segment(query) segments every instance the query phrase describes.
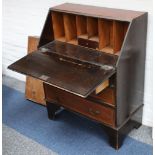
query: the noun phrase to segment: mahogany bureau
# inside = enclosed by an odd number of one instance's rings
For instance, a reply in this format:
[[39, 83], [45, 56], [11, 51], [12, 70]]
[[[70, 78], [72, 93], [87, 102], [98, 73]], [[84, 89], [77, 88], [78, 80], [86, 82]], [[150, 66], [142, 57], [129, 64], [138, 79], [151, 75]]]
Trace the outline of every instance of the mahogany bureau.
[[29, 54], [8, 67], [10, 69], [43, 81], [46, 105], [49, 119], [54, 119], [60, 109], [64, 108], [98, 122], [103, 125], [104, 128], [109, 137], [110, 145], [117, 149], [121, 146], [124, 138], [131, 129], [140, 127], [142, 120], [142, 116], [144, 89], [145, 59], [146, 47], [147, 21], [147, 12], [142, 12], [132, 11], [82, 5], [66, 3], [61, 5], [50, 8], [42, 31], [39, 43], [38, 48], [35, 52]]

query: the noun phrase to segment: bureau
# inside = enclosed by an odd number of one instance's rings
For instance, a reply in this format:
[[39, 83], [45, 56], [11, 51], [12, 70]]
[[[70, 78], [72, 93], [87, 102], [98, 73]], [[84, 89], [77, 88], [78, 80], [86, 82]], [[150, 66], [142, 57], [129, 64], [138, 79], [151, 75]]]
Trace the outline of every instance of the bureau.
[[41, 34], [37, 50], [12, 64], [8, 68], [15, 71], [29, 76], [39, 80], [43, 81], [43, 89], [45, 96], [46, 105], [49, 119], [54, 119], [62, 107], [73, 112], [98, 122], [102, 125], [108, 135], [110, 144], [116, 149], [119, 149], [122, 144], [125, 137], [129, 131], [140, 126], [142, 121], [142, 117], [144, 90], [145, 60], [147, 27], [147, 12], [142, 12], [107, 8], [74, 4], [67, 3], [50, 8]]

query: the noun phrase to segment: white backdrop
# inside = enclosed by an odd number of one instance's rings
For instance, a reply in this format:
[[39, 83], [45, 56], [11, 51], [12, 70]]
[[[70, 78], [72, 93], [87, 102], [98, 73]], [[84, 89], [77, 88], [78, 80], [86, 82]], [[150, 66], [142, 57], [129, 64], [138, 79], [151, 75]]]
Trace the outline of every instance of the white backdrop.
[[152, 0], [94, 0], [96, 1], [90, 0], [67, 0], [69, 1], [61, 0], [19, 0], [21, 1], [13, 0], [3, 0], [3, 35], [2, 39], [3, 43], [2, 52], [2, 56], [3, 60], [2, 64], [3, 74], [25, 81], [25, 76], [8, 70], [7, 66], [27, 54], [27, 39], [28, 35], [35, 35], [40, 36], [41, 31], [48, 11], [49, 7], [66, 2], [84, 4], [108, 7], [125, 9], [141, 11], [147, 11], [149, 16], [148, 21], [148, 28], [147, 45], [146, 66], [145, 83], [144, 106], [143, 120], [143, 124], [150, 126], [152, 126], [153, 119], [152, 116], [153, 112], [152, 99], [152, 85], [153, 81], [152, 76], [152, 71], [153, 65], [152, 67], [153, 59], [152, 60], [153, 52], [153, 46], [152, 48], [153, 41], [153, 37], [152, 33], [153, 29], [153, 8]]

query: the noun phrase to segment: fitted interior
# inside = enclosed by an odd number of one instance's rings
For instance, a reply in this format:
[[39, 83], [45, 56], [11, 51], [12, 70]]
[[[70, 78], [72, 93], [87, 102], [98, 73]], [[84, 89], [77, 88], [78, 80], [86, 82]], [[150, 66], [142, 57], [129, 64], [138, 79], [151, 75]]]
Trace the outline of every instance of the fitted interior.
[[104, 19], [102, 18], [89, 17], [81, 15], [77, 15], [68, 13], [65, 13], [53, 11], [51, 14], [52, 18], [53, 29], [54, 35], [54, 39], [57, 40], [77, 45], [86, 46], [84, 47], [92, 48], [96, 49], [100, 51], [112, 54], [119, 54], [129, 25], [129, 22], [120, 21]]

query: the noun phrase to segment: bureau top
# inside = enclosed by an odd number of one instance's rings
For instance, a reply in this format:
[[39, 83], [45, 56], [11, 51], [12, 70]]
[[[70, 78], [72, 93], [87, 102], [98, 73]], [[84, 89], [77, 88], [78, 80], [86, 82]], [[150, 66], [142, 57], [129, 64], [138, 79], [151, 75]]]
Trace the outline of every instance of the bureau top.
[[144, 14], [145, 14], [145, 12], [133, 11], [129, 10], [117, 9], [103, 7], [91, 6], [87, 5], [73, 4], [69, 3], [65, 3], [51, 8], [51, 10], [56, 11], [65, 12], [74, 14], [78, 14], [83, 15], [96, 17], [103, 18], [118, 20], [123, 21], [131, 21], [135, 18]]

